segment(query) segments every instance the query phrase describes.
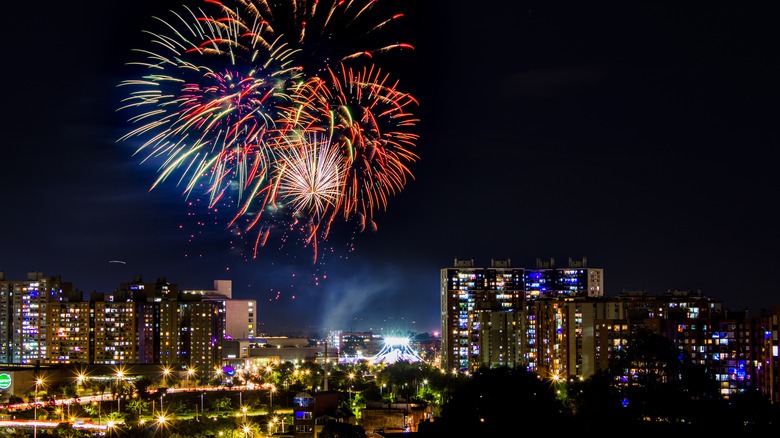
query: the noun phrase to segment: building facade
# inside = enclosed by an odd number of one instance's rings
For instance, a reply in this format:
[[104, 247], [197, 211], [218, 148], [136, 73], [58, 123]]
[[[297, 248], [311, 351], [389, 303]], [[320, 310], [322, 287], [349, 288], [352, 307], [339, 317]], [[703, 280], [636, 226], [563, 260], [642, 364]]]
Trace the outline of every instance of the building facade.
[[[76, 290], [71, 283], [62, 283], [58, 277], [47, 277], [38, 272], [31, 272], [24, 281], [8, 281], [0, 272], [0, 363], [15, 364], [51, 364], [66, 363], [114, 365], [119, 364], [147, 364], [180, 365], [209, 371], [221, 363], [221, 344], [225, 330], [225, 301], [205, 301], [201, 295], [180, 293], [178, 285], [168, 283], [164, 277], [153, 283], [146, 283], [139, 277], [128, 283], [122, 283], [113, 294], [92, 293], [88, 300], [82, 300], [82, 293]], [[240, 305], [248, 315], [247, 308], [255, 306], [242, 299]], [[220, 281], [219, 286], [230, 293], [229, 286]]]
[[587, 259], [577, 261], [570, 259], [567, 268], [557, 268], [553, 259], [547, 262], [537, 261], [537, 267], [532, 269], [511, 267], [511, 260], [492, 260], [489, 268], [475, 267], [473, 260], [456, 260], [453, 267], [441, 269], [441, 359], [443, 368], [463, 371], [472, 370], [484, 364], [503, 364], [514, 366], [524, 363], [533, 368], [537, 367], [538, 353], [537, 337], [542, 323], [547, 324], [547, 320], [539, 320], [534, 313], [543, 310], [535, 308], [532, 303], [542, 300], [587, 297], [596, 298], [604, 295], [603, 269], [587, 267]]
[[49, 327], [49, 304], [72, 300], [77, 293], [71, 283], [62, 283], [59, 277], [48, 277], [39, 272], [28, 272], [26, 280], [9, 281], [5, 279], [5, 274], [0, 271], [0, 363], [38, 363], [47, 360], [50, 356], [48, 341], [51, 335]]

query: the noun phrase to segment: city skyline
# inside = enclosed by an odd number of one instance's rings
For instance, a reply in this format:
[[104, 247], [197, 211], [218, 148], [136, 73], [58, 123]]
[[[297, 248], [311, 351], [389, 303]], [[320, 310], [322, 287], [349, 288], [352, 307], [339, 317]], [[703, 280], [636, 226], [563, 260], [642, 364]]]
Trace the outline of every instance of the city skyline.
[[122, 95], [115, 86], [127, 78], [132, 49], [142, 47], [153, 18], [186, 2], [143, 2], [99, 5], [89, 8], [57, 3], [34, 13], [13, 10], [12, 35], [24, 35], [18, 67], [3, 69], [14, 114], [5, 118], [7, 135], [0, 186], [7, 206], [0, 233], [5, 249], [0, 265], [8, 279], [21, 279], [30, 270], [58, 276], [86, 292], [107, 292], [141, 274], [147, 282], [163, 276], [187, 289], [208, 289], [214, 280], [232, 279], [236, 298], [257, 300], [260, 314], [269, 314], [268, 331], [306, 325], [320, 327], [334, 321], [394, 318], [423, 332], [438, 328], [439, 271], [458, 259], [474, 259], [477, 266], [488, 266], [491, 259], [512, 259], [512, 266], [532, 267], [536, 259], [588, 257], [589, 265], [604, 269], [605, 295], [617, 295], [624, 287], [659, 294], [668, 289], [697, 289], [733, 308], [759, 309], [780, 303], [771, 291], [780, 235], [772, 220], [777, 144], [778, 60], [767, 55], [779, 31], [769, 22], [777, 13], [775, 5], [746, 6], [714, 2], [703, 6], [649, 3], [630, 6], [615, 2], [593, 5], [523, 2], [474, 8], [396, 2], [406, 21], [399, 34], [416, 48], [393, 62], [402, 85], [419, 100], [418, 163], [412, 165], [413, 178], [376, 218], [377, 230], [354, 233], [342, 225], [320, 249], [323, 259], [313, 265], [310, 247], [265, 248], [256, 260], [247, 260], [247, 249], [234, 244], [223, 226], [186, 203], [181, 188], [172, 183], [149, 190], [156, 177], [155, 169], [140, 165], [132, 146], [115, 142], [127, 129], [126, 114], [116, 113]]

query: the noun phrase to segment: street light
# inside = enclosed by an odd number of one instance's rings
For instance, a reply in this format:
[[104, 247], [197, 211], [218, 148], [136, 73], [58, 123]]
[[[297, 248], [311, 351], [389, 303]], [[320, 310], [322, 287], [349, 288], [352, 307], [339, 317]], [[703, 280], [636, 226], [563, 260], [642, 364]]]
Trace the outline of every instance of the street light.
[[158, 428], [160, 429], [160, 437], [162, 437], [162, 430], [166, 422], [166, 418], [165, 417], [161, 415], [157, 420], [158, 424]]
[[270, 401], [269, 410], [268, 414], [270, 415], [273, 409], [273, 394], [276, 390], [275, 386], [271, 386], [269, 393]]
[[166, 368], [163, 369], [163, 377], [162, 381], [164, 387], [165, 386], [169, 375], [171, 371], [170, 369], [166, 367]]
[[99, 414], [99, 421], [98, 425], [100, 426], [102, 421], [102, 415], [101, 411], [102, 401], [102, 397], [100, 402], [94, 401], [92, 403], [93, 406], [97, 406]]
[[247, 420], [247, 408], [248, 407], [244, 406], [242, 408], [243, 416], [243, 420], [245, 424]]
[[38, 388], [41, 384], [42, 386], [44, 382], [41, 378], [39, 378], [35, 381], [34, 406], [34, 421], [35, 419], [34, 428], [34, 438], [37, 438], [37, 410]]
[[419, 388], [418, 389], [418, 397], [422, 396], [421, 395], [421, 392], [423, 388], [427, 385], [428, 381], [427, 379], [424, 379], [421, 384]]
[[[282, 417], [281, 422], [281, 433], [284, 434], [284, 417]], [[274, 423], [279, 423], [279, 419], [278, 417], [274, 417], [273, 420]]]
[[110, 437], [112, 432], [112, 428], [115, 427], [115, 423], [113, 420], [109, 420], [107, 423], [107, 428], [109, 433], [109, 437]]
[[84, 374], [79, 374], [76, 379], [77, 381], [77, 387], [78, 387], [82, 386], [87, 378]]
[[189, 368], [187, 371], [189, 385], [190, 385], [191, 387], [192, 383], [191, 379], [194, 374], [197, 371], [193, 368]]
[[116, 392], [117, 406], [117, 410], [118, 414], [121, 410], [120, 401], [121, 400], [119, 392], [120, 390], [120, 382], [124, 375], [123, 371], [122, 370], [118, 370], [116, 374], [117, 379], [116, 380]]

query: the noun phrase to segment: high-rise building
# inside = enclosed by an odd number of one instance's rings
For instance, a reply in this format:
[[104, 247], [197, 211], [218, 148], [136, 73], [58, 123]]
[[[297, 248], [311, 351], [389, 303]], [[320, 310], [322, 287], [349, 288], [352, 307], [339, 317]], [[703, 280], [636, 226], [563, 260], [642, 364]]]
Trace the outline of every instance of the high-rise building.
[[492, 260], [489, 268], [475, 267], [473, 260], [455, 260], [454, 267], [441, 269], [441, 284], [442, 366], [448, 369], [472, 370], [485, 364], [516, 366], [522, 363], [531, 368], [535, 368], [539, 359], [536, 349], [540, 322], [534, 315], [537, 310], [529, 304], [541, 299], [549, 299], [604, 296], [603, 269], [587, 267], [587, 259], [578, 260], [569, 259], [567, 268], [556, 268], [553, 258], [547, 262], [537, 261], [536, 269], [512, 268], [510, 260]]
[[184, 294], [191, 295], [200, 295], [203, 301], [219, 303], [221, 310], [224, 314], [225, 325], [217, 330], [222, 337], [230, 339], [253, 339], [257, 337], [257, 300], [232, 299], [232, 281], [228, 280], [214, 280], [214, 290], [187, 290]]
[[48, 307], [50, 303], [68, 300], [78, 293], [71, 283], [62, 283], [59, 277], [47, 277], [39, 272], [29, 272], [25, 281], [6, 281], [4, 273], [0, 273], [0, 363], [33, 363], [46, 361], [48, 357]]
[[[154, 283], [145, 283], [139, 276], [131, 283], [123, 283], [113, 294], [93, 293], [88, 301], [82, 301], [82, 294], [69, 283], [62, 283], [57, 277], [45, 277], [40, 272], [29, 273], [26, 281], [6, 281], [4, 274], [0, 273], [0, 363], [154, 364], [179, 365], [205, 370], [214, 368], [220, 362], [222, 334], [225, 326], [223, 301], [203, 301], [201, 295], [180, 293], [178, 286], [160, 278]], [[219, 287], [230, 295], [230, 285], [221, 282]]]
[[548, 262], [537, 259], [536, 269], [526, 269], [526, 299], [533, 299], [543, 297], [553, 298], [574, 297], [602, 297], [604, 292], [603, 283], [603, 268], [588, 268], [587, 263], [587, 258], [576, 260], [569, 258], [567, 268], [556, 268], [555, 261], [552, 257]]
[[537, 263], [537, 269], [512, 269], [507, 262], [492, 262], [490, 268], [474, 268], [473, 262], [456, 261], [455, 268], [442, 269], [442, 367], [470, 372], [482, 367], [521, 367], [550, 378], [588, 377], [608, 367], [611, 354], [626, 347], [634, 334], [640, 331], [649, 332], [668, 338], [689, 361], [706, 369], [719, 384], [721, 395], [726, 398], [750, 388], [760, 388], [774, 399], [778, 397], [778, 373], [777, 308], [760, 318], [749, 318], [746, 312], [728, 312], [722, 308], [722, 302], [705, 296], [699, 291], [669, 291], [659, 296], [647, 295], [643, 292], [628, 291], [612, 298], [603, 298], [603, 272], [586, 267], [585, 262], [570, 262], [567, 269], [555, 269], [553, 261]]
[[481, 361], [481, 346], [480, 337], [483, 320], [479, 315], [484, 312], [493, 311], [516, 311], [520, 309], [525, 297], [525, 269], [510, 268], [510, 261], [491, 261], [491, 268], [479, 268], [474, 266], [473, 260], [464, 261], [455, 259], [454, 267], [441, 270], [441, 311], [442, 367], [447, 369], [468, 370]]
[[51, 302], [48, 306], [49, 322], [47, 335], [48, 343], [48, 362], [55, 363], [91, 363], [94, 359], [94, 346], [91, 340], [92, 333], [90, 329], [91, 314], [92, 310], [89, 302], [77, 301], [75, 302]]
[[93, 342], [93, 355], [90, 363], [99, 364], [149, 364], [154, 363], [154, 344], [155, 336], [154, 313], [154, 304], [146, 302], [123, 301], [119, 302], [103, 301], [90, 302], [92, 310], [91, 325], [94, 331]]
[[764, 310], [762, 314], [758, 317], [753, 339], [753, 344], [756, 350], [756, 386], [775, 403], [780, 402], [780, 350], [778, 338], [778, 319], [780, 319], [780, 306], [774, 306], [769, 310]]

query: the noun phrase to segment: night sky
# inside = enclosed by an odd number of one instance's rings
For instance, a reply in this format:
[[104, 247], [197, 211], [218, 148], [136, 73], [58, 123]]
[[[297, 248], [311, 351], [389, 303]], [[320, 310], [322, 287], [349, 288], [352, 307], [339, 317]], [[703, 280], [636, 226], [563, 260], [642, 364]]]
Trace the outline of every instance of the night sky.
[[219, 221], [186, 204], [181, 188], [171, 184], [149, 190], [156, 177], [155, 166], [141, 166], [132, 144], [116, 142], [129, 129], [128, 114], [116, 112], [124, 93], [115, 86], [130, 76], [131, 49], [149, 46], [141, 31], [182, 3], [145, 0], [132, 2], [54, 2], [33, 6], [17, 1], [5, 20], [3, 150], [0, 162], [2, 206], [0, 270], [12, 281], [35, 269], [74, 283], [80, 290], [107, 292], [141, 274], [147, 282], [162, 276], [186, 289], [209, 289], [215, 279], [233, 279], [234, 297], [257, 299], [265, 332], [311, 334], [324, 328], [429, 331], [439, 330], [439, 269], [451, 266], [455, 258], [473, 259], [478, 267], [509, 257], [515, 267], [534, 267], [537, 257], [565, 264], [568, 258], [588, 257], [589, 266], [604, 268], [606, 295], [616, 295], [626, 288], [662, 293], [668, 289], [699, 289], [734, 309], [780, 306], [777, 283], [780, 235], [777, 224], [780, 78], [778, 7], [774, 2], [696, 2], [662, 1], [570, 2], [383, 1], [405, 14], [403, 25], [389, 30], [416, 49], [393, 58], [387, 67], [419, 101], [419, 161], [412, 166], [414, 177], [376, 218], [377, 230], [353, 234], [346, 225], [321, 244], [319, 261], [313, 265], [310, 247], [264, 248], [254, 261]]

